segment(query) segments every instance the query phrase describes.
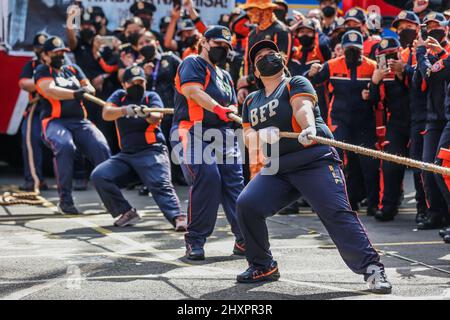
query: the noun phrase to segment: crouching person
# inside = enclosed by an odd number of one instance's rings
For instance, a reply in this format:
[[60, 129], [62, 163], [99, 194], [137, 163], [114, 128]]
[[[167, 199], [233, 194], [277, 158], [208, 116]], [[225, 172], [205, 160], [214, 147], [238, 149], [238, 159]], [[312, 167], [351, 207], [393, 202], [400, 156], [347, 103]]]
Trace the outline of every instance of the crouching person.
[[117, 228], [135, 224], [141, 219], [137, 212], [124, 197], [120, 190], [131, 182], [140, 179], [148, 188], [160, 209], [168, 221], [174, 226], [176, 231], [186, 231], [186, 216], [182, 214], [178, 198], [171, 182], [170, 163], [164, 137], [159, 127], [163, 113], [145, 112], [145, 107], [158, 108], [163, 108], [162, 102], [159, 96], [154, 92], [145, 91], [146, 81], [144, 70], [136, 65], [126, 68], [123, 78], [123, 87], [112, 94], [103, 110], [103, 120], [116, 122], [121, 152], [99, 166], [92, 173], [91, 178], [105, 206], [114, 218], [119, 217], [114, 224]]

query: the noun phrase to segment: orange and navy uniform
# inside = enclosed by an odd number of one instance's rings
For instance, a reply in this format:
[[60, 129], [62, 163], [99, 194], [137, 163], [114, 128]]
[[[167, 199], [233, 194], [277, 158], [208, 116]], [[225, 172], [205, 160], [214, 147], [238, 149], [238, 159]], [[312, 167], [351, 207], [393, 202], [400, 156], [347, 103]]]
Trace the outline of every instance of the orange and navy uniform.
[[363, 100], [361, 93], [363, 90], [367, 89], [376, 66], [376, 62], [366, 57], [362, 57], [362, 62], [356, 69], [349, 70], [345, 61], [345, 56], [341, 56], [330, 60], [324, 64], [320, 72], [312, 78], [312, 82], [318, 84], [329, 80], [329, 89], [332, 96], [328, 112], [327, 123], [329, 127], [333, 132], [336, 128], [334, 123], [334, 119], [342, 121], [347, 124], [353, 123], [357, 123], [361, 126], [371, 127], [375, 125], [375, 121], [373, 101]]
[[363, 55], [371, 59], [375, 59], [375, 51], [381, 41], [381, 39], [382, 38], [369, 36], [369, 37], [366, 38], [363, 43]]
[[[330, 59], [332, 52], [331, 52], [329, 39], [322, 33], [316, 32], [314, 44], [311, 48], [303, 48], [301, 44], [298, 45], [292, 59], [288, 63], [288, 68], [292, 76], [301, 75], [307, 77], [307, 74], [314, 63], [322, 64]], [[319, 106], [322, 117], [325, 121], [328, 113], [329, 97], [329, 93], [327, 89], [327, 82], [319, 85], [314, 85], [319, 99]]]
[[[150, 146], [157, 144], [166, 144], [165, 138], [158, 124], [150, 124], [143, 118], [122, 117], [116, 120], [117, 135], [119, 140], [119, 145], [122, 152], [129, 154], [137, 153], [146, 149]], [[146, 91], [141, 101], [134, 101], [128, 97], [126, 91], [122, 89], [119, 89], [110, 96], [107, 101], [110, 104], [116, 107], [123, 107], [131, 104], [144, 105], [153, 108], [163, 108], [163, 104], [161, 99], [157, 93], [149, 91]]]
[[[376, 66], [376, 62], [364, 56], [359, 66], [348, 69], [344, 55], [330, 60], [325, 63], [317, 75], [312, 78], [313, 83], [320, 83], [329, 80], [329, 88], [332, 98], [328, 112], [327, 123], [334, 136], [338, 140], [374, 149], [377, 143], [376, 126], [376, 111], [377, 101], [365, 100], [362, 95], [362, 91], [367, 89]], [[363, 168], [362, 173], [368, 201], [368, 207], [372, 210], [379, 205], [379, 160], [361, 156], [344, 157], [344, 152], [339, 148], [340, 155], [346, 164], [349, 198], [353, 207], [360, 199], [361, 187], [359, 181], [360, 170], [357, 168]]]
[[249, 33], [247, 46], [246, 51], [244, 58], [244, 75], [253, 75], [252, 67], [249, 58], [249, 51], [252, 46], [258, 42], [262, 40], [270, 40], [276, 43], [281, 53], [286, 57], [286, 61], [289, 61], [290, 59], [292, 48], [292, 38], [290, 30], [282, 23], [276, 20], [271, 26], [264, 30], [260, 30], [257, 28], [254, 29]]
[[[332, 138], [332, 135], [321, 117], [317, 102], [319, 101], [313, 86], [305, 77], [299, 76], [295, 76], [284, 80], [270, 96], [266, 98], [264, 90], [259, 90], [250, 94], [244, 102], [243, 106], [242, 117], [243, 127], [250, 127], [256, 130], [268, 127], [278, 127], [280, 131], [295, 132], [301, 132], [301, 128], [298, 123], [290, 106], [293, 99], [297, 97], [310, 97], [314, 104], [314, 112], [317, 131], [317, 135], [320, 136]], [[282, 156], [289, 153], [300, 151], [306, 148], [295, 139], [281, 139], [279, 143], [279, 155]]]
[[236, 103], [236, 96], [233, 83], [231, 77], [228, 72], [218, 67], [214, 67], [199, 56], [188, 56], [178, 68], [175, 80], [176, 89], [175, 98], [175, 106], [174, 123], [186, 122], [192, 124], [200, 121], [204, 127], [218, 127], [227, 126], [227, 123], [219, 119], [216, 114], [203, 108], [193, 100], [186, 98], [182, 93], [182, 88], [186, 86], [195, 85], [201, 86], [206, 93], [212, 98], [216, 100], [220, 105], [225, 107]]
[[[447, 122], [440, 138], [436, 160], [438, 164], [442, 165], [446, 167], [450, 167], [450, 98], [449, 93], [450, 87], [449, 83], [450, 79], [450, 58], [448, 55], [445, 59], [441, 59], [434, 63], [430, 70], [430, 78], [436, 78], [446, 83], [446, 94], [443, 107], [445, 111], [445, 115]], [[450, 176], [437, 176], [437, 181], [441, 191], [448, 205], [450, 202]]]
[[[384, 107], [386, 114], [386, 132], [384, 141], [379, 141], [379, 147], [389, 153], [407, 157], [410, 140], [410, 128], [411, 124], [410, 115], [409, 90], [404, 81], [398, 78], [392, 72], [377, 85], [371, 82], [369, 89], [372, 101], [380, 101]], [[396, 164], [386, 161], [382, 161], [380, 176], [380, 201], [379, 208], [388, 213], [395, 213], [398, 209], [398, 200], [401, 195], [405, 168]]]
[[48, 103], [44, 109], [42, 115], [44, 132], [47, 125], [50, 120], [58, 118], [63, 118], [79, 120], [87, 118], [87, 113], [83, 103], [76, 99], [66, 100], [58, 100], [48, 97], [39, 87], [40, 82], [46, 80], [53, 80], [56, 86], [66, 89], [73, 90], [78, 90], [87, 80], [86, 76], [80, 68], [77, 65], [73, 64], [71, 65], [64, 65], [61, 70], [57, 70], [46, 65], [39, 65], [35, 72], [34, 79], [36, 84], [36, 88], [38, 92]]
[[[19, 81], [23, 79], [33, 79], [34, 73], [37, 67], [41, 64], [40, 60], [36, 59], [34, 59], [26, 63], [19, 77]], [[39, 100], [36, 105], [36, 109], [39, 113], [40, 112], [42, 111], [44, 102], [40, 100]], [[29, 93], [29, 102], [31, 102], [37, 95], [36, 91], [32, 93]], [[28, 108], [23, 115], [26, 116], [28, 112]]]

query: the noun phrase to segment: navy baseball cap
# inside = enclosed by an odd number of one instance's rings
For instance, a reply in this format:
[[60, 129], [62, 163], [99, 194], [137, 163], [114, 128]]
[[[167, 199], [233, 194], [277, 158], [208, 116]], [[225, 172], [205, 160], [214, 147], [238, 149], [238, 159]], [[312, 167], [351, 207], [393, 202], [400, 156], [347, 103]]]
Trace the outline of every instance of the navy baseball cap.
[[354, 30], [350, 30], [345, 33], [342, 37], [341, 44], [343, 48], [352, 47], [356, 47], [362, 49], [363, 47], [363, 41], [364, 43], [363, 35], [359, 32]]
[[232, 39], [230, 30], [226, 27], [217, 25], [213, 26], [210, 26], [204, 33], [204, 37], [208, 40], [212, 40], [226, 43], [231, 47], [232, 47], [231, 42]]
[[402, 21], [407, 21], [418, 25], [420, 24], [420, 20], [418, 16], [412, 11], [403, 10], [397, 15], [392, 23], [392, 27], [395, 28], [397, 28], [399, 23]]
[[156, 9], [155, 5], [147, 0], [136, 0], [134, 4], [130, 7], [130, 12], [134, 15], [144, 14], [148, 14], [153, 15], [153, 14], [156, 10]]
[[82, 25], [85, 24], [95, 25], [95, 17], [94, 15], [90, 13], [86, 10], [86, 12], [85, 10], [81, 16], [81, 23]]
[[429, 22], [433, 22], [432, 21], [440, 23], [444, 22], [447, 20], [444, 15], [444, 14], [437, 12], [431, 12], [427, 14], [423, 20], [423, 23], [426, 24]]
[[123, 77], [123, 82], [131, 82], [135, 80], [141, 80], [146, 81], [146, 78], [144, 70], [139, 66], [135, 64], [131, 66], [126, 68]]
[[34, 36], [33, 43], [33, 47], [38, 48], [42, 48], [47, 39], [48, 39], [49, 35], [45, 32], [39, 32]]
[[393, 52], [398, 50], [401, 46], [400, 42], [397, 39], [393, 37], [384, 37], [380, 42], [377, 49], [377, 54], [384, 54]]
[[359, 22], [364, 23], [366, 22], [367, 18], [365, 11], [361, 8], [357, 7], [353, 7], [355, 8], [352, 8], [346, 12], [344, 17], [345, 21], [346, 22], [351, 20]]
[[298, 25], [296, 29], [297, 32], [299, 29], [306, 28], [312, 30], [312, 31], [316, 31], [316, 26], [313, 21], [314, 20], [308, 19], [304, 19], [301, 24]]
[[188, 31], [196, 29], [194, 22], [190, 19], [183, 19], [178, 25], [178, 33], [184, 31]]
[[43, 51], [46, 52], [55, 52], [62, 51], [69, 52], [70, 50], [66, 47], [65, 46], [64, 42], [60, 38], [56, 36], [52, 36], [46, 40], [43, 46]]
[[251, 63], [254, 65], [254, 63], [257, 53], [263, 49], [265, 49], [266, 48], [276, 50], [274, 51], [279, 52], [279, 48], [278, 47], [273, 41], [269, 40], [261, 40], [252, 46], [249, 52], [249, 55]]

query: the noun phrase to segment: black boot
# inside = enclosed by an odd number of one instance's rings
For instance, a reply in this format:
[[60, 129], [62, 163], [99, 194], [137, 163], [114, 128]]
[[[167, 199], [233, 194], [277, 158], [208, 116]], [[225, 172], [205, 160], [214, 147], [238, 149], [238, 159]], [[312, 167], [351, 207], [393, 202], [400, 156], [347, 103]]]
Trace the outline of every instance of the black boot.
[[396, 210], [378, 210], [375, 215], [375, 219], [379, 221], [390, 221], [394, 220], [395, 215], [399, 212]]
[[378, 208], [375, 206], [368, 206], [366, 210], [367, 216], [375, 216], [376, 212], [377, 214]]
[[297, 201], [285, 207], [278, 212], [278, 214], [283, 215], [294, 214], [298, 214], [299, 212], [299, 206]]
[[442, 228], [446, 226], [447, 225], [445, 217], [442, 214], [434, 212], [430, 212], [428, 218], [424, 221], [419, 223], [417, 226], [419, 230], [429, 230]]

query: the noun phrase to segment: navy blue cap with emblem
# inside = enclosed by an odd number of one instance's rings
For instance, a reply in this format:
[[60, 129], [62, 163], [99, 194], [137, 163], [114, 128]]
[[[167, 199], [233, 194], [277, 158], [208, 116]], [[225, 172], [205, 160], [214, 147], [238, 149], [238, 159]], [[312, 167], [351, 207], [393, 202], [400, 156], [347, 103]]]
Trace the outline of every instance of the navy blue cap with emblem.
[[423, 23], [426, 24], [430, 22], [434, 22], [441, 23], [446, 21], [447, 20], [444, 15], [444, 14], [437, 12], [431, 12], [427, 14], [423, 20]]
[[226, 43], [231, 47], [232, 47], [231, 42], [232, 38], [230, 30], [226, 27], [217, 25], [215, 25], [208, 27], [208, 28], [204, 33], [204, 37], [208, 40], [212, 40]]
[[316, 31], [316, 25], [315, 25], [313, 20], [309, 19], [305, 19], [297, 26], [296, 30], [299, 30], [303, 28], [309, 29], [313, 31]]
[[344, 20], [345, 18], [345, 22], [353, 20], [358, 22], [365, 23], [367, 19], [367, 18], [366, 14], [364, 10], [358, 7], [355, 7], [350, 9], [345, 13]]
[[402, 21], [405, 21], [413, 23], [418, 25], [420, 24], [420, 20], [418, 16], [412, 11], [403, 10], [397, 15], [392, 23], [392, 27], [394, 28], [398, 28], [398, 24]]
[[156, 9], [155, 5], [147, 0], [136, 0], [134, 4], [130, 7], [130, 12], [134, 15], [136, 16], [140, 14], [146, 14], [153, 15], [153, 14], [156, 10]]
[[60, 38], [56, 36], [52, 36], [45, 41], [43, 47], [44, 52], [52, 52], [63, 51], [68, 52], [70, 51], [65, 45], [61, 38]]
[[139, 66], [135, 64], [131, 66], [126, 68], [123, 77], [123, 82], [125, 82], [129, 83], [135, 80], [141, 80], [146, 81], [146, 78], [144, 70]]
[[341, 44], [343, 48], [352, 47], [356, 47], [362, 49], [363, 47], [363, 41], [364, 43], [363, 35], [359, 32], [355, 30], [350, 30], [345, 33], [342, 37]]
[[42, 48], [45, 42], [49, 37], [49, 36], [46, 32], [40, 31], [42, 32], [37, 32], [34, 37], [33, 42], [33, 47], [38, 48]]
[[385, 54], [389, 53], [394, 52], [401, 48], [401, 45], [397, 38], [391, 37], [385, 37], [379, 42], [377, 50], [377, 54]]
[[178, 25], [178, 33], [179, 33], [183, 31], [188, 31], [196, 29], [194, 22], [190, 19], [183, 19]]
[[87, 11], [86, 9], [81, 16], [81, 24], [84, 25], [88, 24], [91, 25], [95, 25], [95, 16]]

